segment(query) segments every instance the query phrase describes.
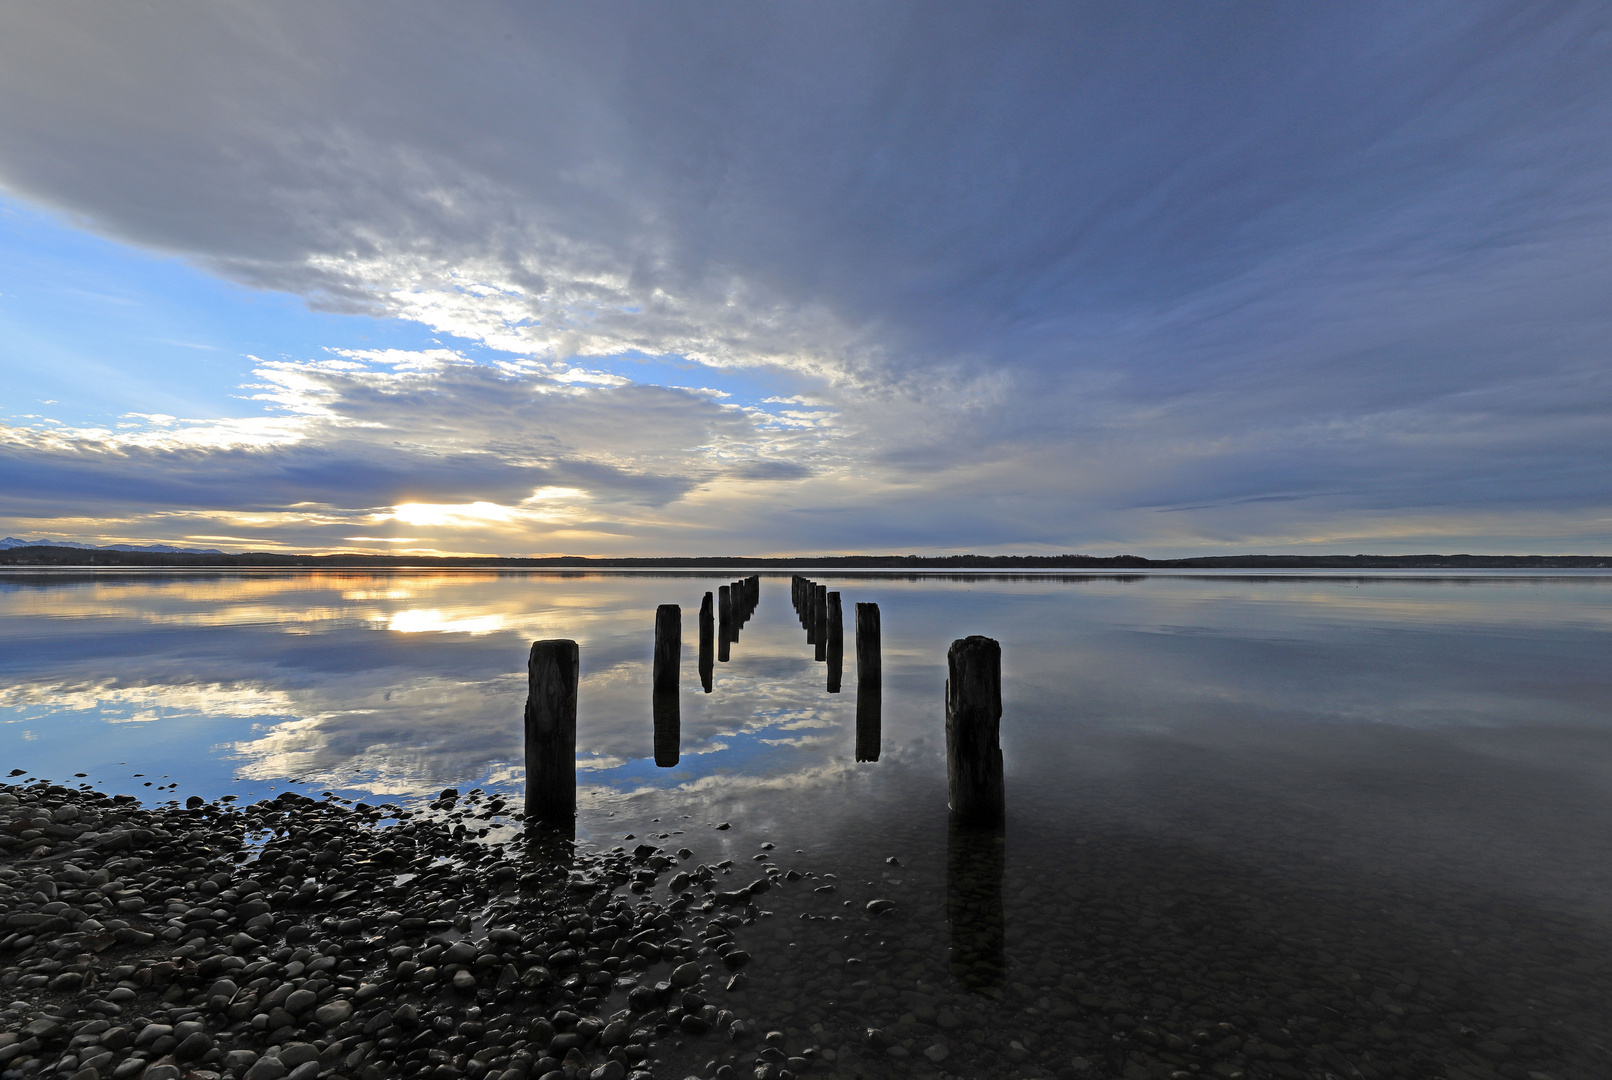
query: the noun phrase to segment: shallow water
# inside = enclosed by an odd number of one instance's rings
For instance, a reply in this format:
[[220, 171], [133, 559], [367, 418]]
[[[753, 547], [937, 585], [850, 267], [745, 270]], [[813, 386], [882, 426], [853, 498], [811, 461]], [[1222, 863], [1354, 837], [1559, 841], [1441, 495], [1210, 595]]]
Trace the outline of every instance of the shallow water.
[[[1399, 575], [823, 576], [847, 610], [843, 692], [832, 694], [790, 607], [788, 576], [763, 576], [760, 605], [703, 694], [694, 651], [699, 598], [731, 577], [693, 574], [125, 574], [0, 576], [0, 765], [60, 781], [81, 772], [105, 791], [259, 798], [287, 789], [414, 803], [447, 786], [518, 792], [525, 649], [537, 637], [572, 637], [581, 644], [579, 841], [604, 848], [659, 828], [710, 862], [760, 854], [815, 877], [767, 894], [748, 987], [730, 1000], [833, 1053], [830, 1074], [1127, 1075], [1594, 1077], [1611, 1075], [1612, 933], [1612, 577], [1583, 574]], [[974, 632], [1001, 640], [1009, 825], [1000, 839], [947, 828], [941, 698], [948, 642]], [[682, 604], [684, 635], [677, 767], [657, 768], [648, 673], [655, 605]], [[882, 721], [878, 762], [854, 760], [857, 683], [849, 612], [862, 600], [882, 608]], [[671, 1064], [699, 1070], [723, 1048], [698, 1042]], [[894, 900], [892, 914], [866, 914], [873, 898]]]

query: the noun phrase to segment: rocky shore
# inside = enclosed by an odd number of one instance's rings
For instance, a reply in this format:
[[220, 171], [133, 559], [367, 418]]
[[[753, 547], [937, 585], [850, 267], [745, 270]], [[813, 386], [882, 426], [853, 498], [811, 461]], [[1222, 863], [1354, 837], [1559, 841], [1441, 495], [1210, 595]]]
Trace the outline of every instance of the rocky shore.
[[[79, 788], [32, 782], [0, 787], [0, 1077], [72, 1080], [380, 1080], [394, 1076], [494, 1080], [787, 1080], [1038, 1078], [1064, 1080], [1593, 1080], [1606, 1075], [1609, 965], [1598, 926], [1535, 906], [1452, 892], [1407, 894], [1390, 879], [1321, 878], [1267, 850], [1262, 868], [1085, 822], [1102, 840], [1006, 869], [999, 842], [933, 828], [920, 816], [787, 856], [768, 826], [739, 819], [708, 829], [647, 821], [609, 850], [585, 851], [555, 836], [527, 843], [512, 809], [494, 794], [448, 792], [417, 811], [287, 794], [245, 807], [195, 798], [152, 806]], [[1051, 851], [1059, 838], [1024, 836], [1025, 852]], [[1058, 808], [1041, 806], [1029, 816], [1052, 821]]]
[[521, 1080], [638, 1080], [682, 1074], [786, 1080], [813, 1067], [818, 1051], [724, 1008], [724, 996], [747, 980], [744, 938], [763, 913], [753, 901], [802, 877], [762, 856], [750, 868], [702, 863], [670, 833], [586, 855], [563, 839], [496, 843], [498, 828], [514, 829], [514, 813], [497, 797], [447, 790], [424, 812], [286, 794], [248, 806], [196, 798], [154, 806], [77, 787], [37, 782], [0, 787], [0, 1080], [48, 1075], [66, 1080], [380, 1080], [397, 1077]]

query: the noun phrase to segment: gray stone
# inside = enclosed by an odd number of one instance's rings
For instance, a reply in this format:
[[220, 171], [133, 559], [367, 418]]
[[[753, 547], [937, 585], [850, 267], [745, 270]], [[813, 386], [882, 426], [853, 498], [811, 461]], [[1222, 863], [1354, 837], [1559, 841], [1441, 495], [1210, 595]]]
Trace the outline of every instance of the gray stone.
[[179, 1043], [174, 1052], [175, 1057], [183, 1061], [192, 1061], [200, 1058], [213, 1048], [214, 1044], [213, 1039], [204, 1032], [199, 1031], [191, 1034]]
[[315, 1005], [318, 999], [314, 992], [303, 988], [295, 991], [286, 998], [284, 1005], [285, 1010], [294, 1016], [299, 1015]]
[[171, 1036], [173, 1032], [172, 1026], [158, 1023], [150, 1023], [145, 1026], [136, 1037], [134, 1045], [139, 1047], [148, 1045], [165, 1036]]
[[286, 1075], [288, 1071], [287, 1067], [275, 1057], [262, 1057], [247, 1070], [244, 1080], [282, 1080]]
[[288, 1069], [293, 1069], [309, 1061], [317, 1061], [319, 1057], [319, 1050], [313, 1044], [305, 1042], [293, 1042], [282, 1046], [279, 1055], [280, 1062]]

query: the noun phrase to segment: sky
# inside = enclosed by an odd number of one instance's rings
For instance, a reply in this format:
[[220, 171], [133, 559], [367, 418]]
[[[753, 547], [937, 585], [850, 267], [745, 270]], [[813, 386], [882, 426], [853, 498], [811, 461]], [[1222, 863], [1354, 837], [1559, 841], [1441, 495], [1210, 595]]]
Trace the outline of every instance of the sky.
[[0, 535], [220, 548], [510, 555], [751, 555], [837, 553], [1605, 552], [1612, 549], [1612, 14], [1603, 4], [696, 3], [64, 3], [0, 9]]

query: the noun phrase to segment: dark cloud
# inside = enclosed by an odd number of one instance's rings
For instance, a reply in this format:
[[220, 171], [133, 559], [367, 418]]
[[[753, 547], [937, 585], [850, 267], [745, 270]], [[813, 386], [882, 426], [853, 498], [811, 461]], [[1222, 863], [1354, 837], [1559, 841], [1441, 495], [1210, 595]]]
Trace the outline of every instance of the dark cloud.
[[[314, 447], [153, 457], [142, 489], [153, 501], [198, 506], [237, 469], [271, 502], [298, 491], [341, 506], [401, 498], [505, 501], [526, 484], [617, 485], [621, 498], [661, 507], [717, 481], [805, 481], [829, 468], [875, 480], [861, 492], [807, 490], [795, 503], [839, 507], [833, 545], [1148, 542], [1155, 510], [1172, 510], [1168, 543], [1241, 535], [1326, 536], [1328, 515], [1366, 513], [1393, 546], [1393, 516], [1447, 507], [1454, 522], [1544, 510], [1590, 522], [1609, 505], [1602, 458], [1612, 401], [1605, 360], [1612, 256], [1612, 16], [1600, 5], [915, 5], [168, 5], [155, 10], [68, 4], [14, 7], [0, 17], [0, 183], [117, 236], [192, 257], [231, 277], [341, 306], [390, 311], [551, 359], [631, 349], [785, 368], [829, 399], [839, 419], [757, 459], [724, 460], [726, 442], [755, 442], [743, 414], [656, 386], [512, 407], [508, 388], [483, 368], [343, 387], [343, 417], [477, 436], [390, 455], [333, 429]], [[101, 470], [92, 447], [76, 466], [28, 463], [47, 492], [52, 468]], [[585, 450], [541, 445], [559, 430], [594, 432]], [[759, 510], [747, 541], [764, 548], [779, 534]], [[103, 494], [73, 472], [65, 489]]]

